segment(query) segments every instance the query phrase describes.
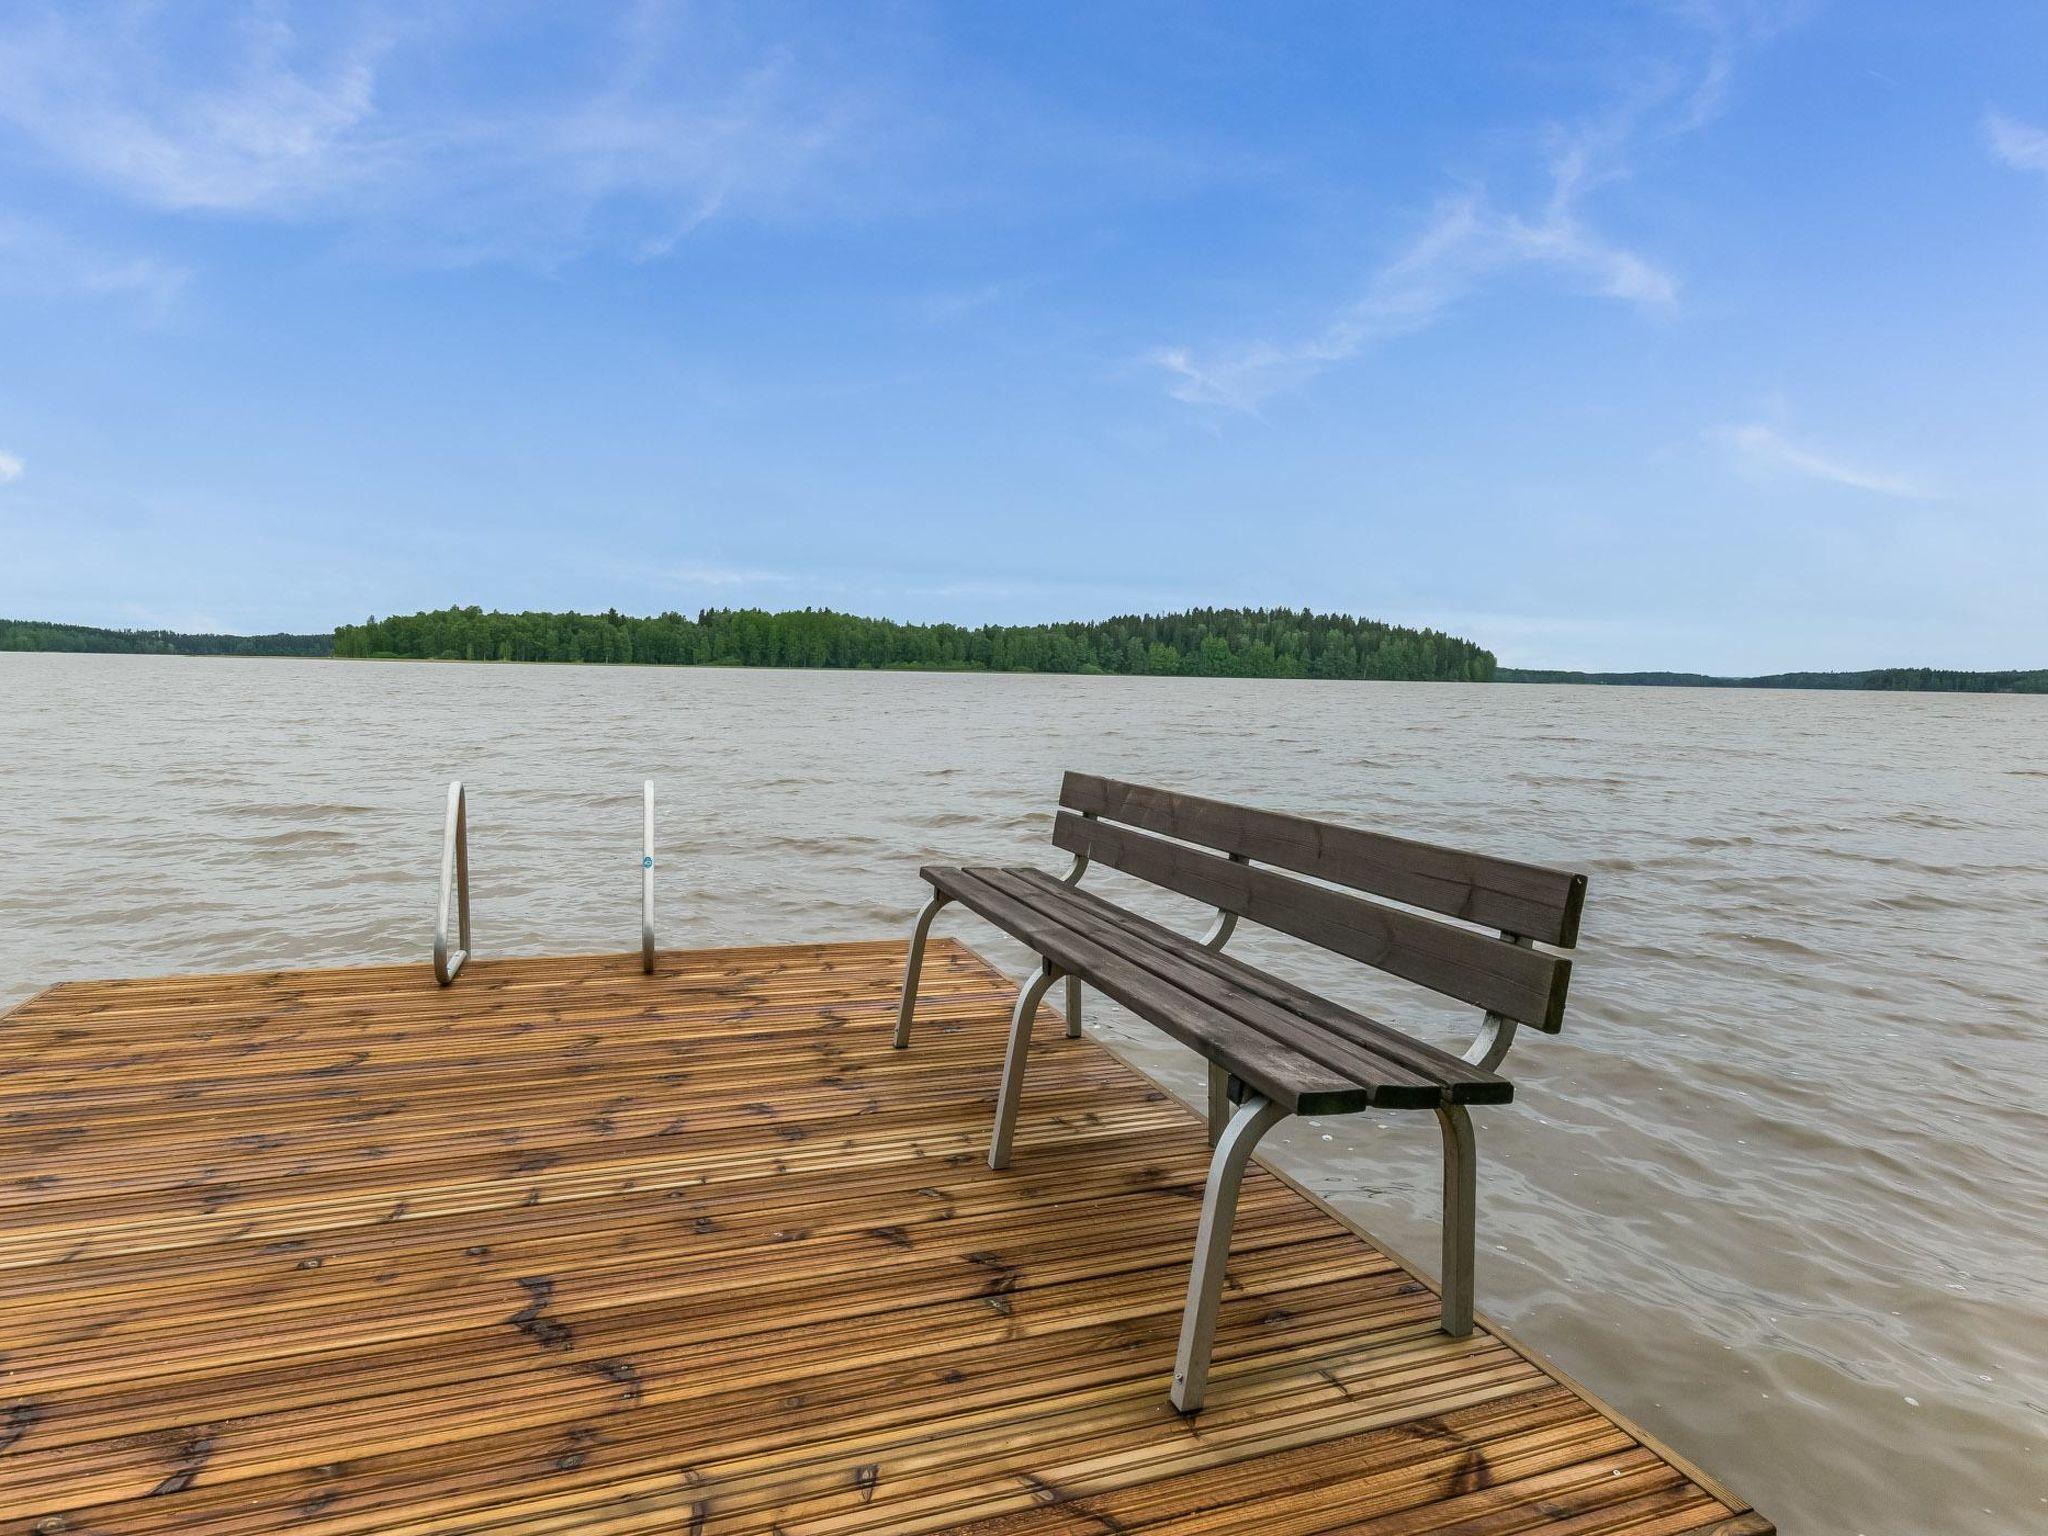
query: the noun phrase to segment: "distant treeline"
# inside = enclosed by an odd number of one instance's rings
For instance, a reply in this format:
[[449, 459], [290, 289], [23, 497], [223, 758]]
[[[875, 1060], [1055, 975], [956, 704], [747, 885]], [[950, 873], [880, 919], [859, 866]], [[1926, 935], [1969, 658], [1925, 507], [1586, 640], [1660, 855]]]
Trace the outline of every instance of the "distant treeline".
[[332, 634], [189, 634], [0, 619], [0, 650], [165, 654], [533, 661], [821, 668], [866, 668], [1582, 684], [1595, 685], [2010, 693], [2048, 693], [2048, 669], [1991, 671], [1901, 668], [1738, 677], [1679, 672], [1591, 672], [1497, 667], [1492, 652], [1453, 636], [1352, 617], [1286, 609], [1213, 609], [1038, 626], [906, 625], [826, 611], [705, 610], [692, 619], [673, 612], [650, 618], [605, 614], [486, 611], [472, 605], [342, 626]]
[[280, 634], [258, 635], [186, 634], [162, 630], [120, 630], [34, 621], [0, 620], [0, 651], [43, 651], [195, 655], [326, 656], [333, 652], [333, 636], [325, 633], [308, 635]]
[[1554, 683], [1626, 686], [1722, 687], [1874, 691], [1925, 691], [2003, 693], [2048, 693], [2048, 669], [1973, 672], [1922, 668], [1892, 668], [1842, 672], [1797, 672], [1748, 677], [1731, 677], [1675, 672], [1596, 673], [1499, 668], [1494, 680], [1513, 683]]
[[1453, 636], [1346, 616], [1285, 609], [1214, 609], [1037, 626], [906, 624], [815, 609], [797, 611], [705, 610], [693, 619], [671, 612], [647, 619], [607, 613], [502, 613], [467, 606], [338, 627], [333, 652], [342, 657], [838, 668], [911, 669], [1488, 682], [1496, 673], [1493, 653]]

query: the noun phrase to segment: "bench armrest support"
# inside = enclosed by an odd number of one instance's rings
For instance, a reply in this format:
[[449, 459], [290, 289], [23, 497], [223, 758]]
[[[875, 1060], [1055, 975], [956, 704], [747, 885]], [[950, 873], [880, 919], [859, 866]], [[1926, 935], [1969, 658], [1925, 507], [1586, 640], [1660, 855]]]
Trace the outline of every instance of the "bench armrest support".
[[[1481, 1031], [1462, 1055], [1462, 1059], [1487, 1071], [1495, 1070], [1508, 1052], [1516, 1035], [1517, 1025], [1516, 1020], [1490, 1011], [1485, 1016]], [[1533, 940], [1504, 931], [1500, 936], [1518, 947], [1532, 948]]]
[[[1090, 856], [1085, 852], [1077, 852], [1070, 868], [1066, 875], [1062, 877], [1062, 883], [1071, 886], [1078, 886], [1090, 863]], [[1083, 812], [1084, 820], [1096, 820], [1097, 812]]]
[[1517, 1029], [1516, 1021], [1497, 1014], [1487, 1014], [1480, 1033], [1462, 1054], [1461, 1059], [1486, 1071], [1494, 1071], [1509, 1051]]
[[[1239, 913], [1218, 908], [1212, 926], [1199, 942], [1208, 950], [1220, 952], [1234, 933], [1239, 919]], [[1249, 862], [1248, 856], [1232, 852], [1229, 856], [1230, 862], [1242, 864]]]

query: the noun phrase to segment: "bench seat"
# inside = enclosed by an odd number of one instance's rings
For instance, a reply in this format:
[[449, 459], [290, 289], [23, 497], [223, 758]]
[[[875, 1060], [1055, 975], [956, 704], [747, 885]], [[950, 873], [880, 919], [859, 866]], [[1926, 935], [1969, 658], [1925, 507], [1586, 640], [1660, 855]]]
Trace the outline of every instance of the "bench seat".
[[1507, 1079], [1314, 994], [1033, 868], [930, 866], [919, 872], [933, 888], [1033, 948], [1061, 972], [1078, 978], [1176, 1039], [1291, 1115], [1338, 1114], [1370, 1108], [1433, 1109], [1446, 1104], [1500, 1104], [1513, 1098]]

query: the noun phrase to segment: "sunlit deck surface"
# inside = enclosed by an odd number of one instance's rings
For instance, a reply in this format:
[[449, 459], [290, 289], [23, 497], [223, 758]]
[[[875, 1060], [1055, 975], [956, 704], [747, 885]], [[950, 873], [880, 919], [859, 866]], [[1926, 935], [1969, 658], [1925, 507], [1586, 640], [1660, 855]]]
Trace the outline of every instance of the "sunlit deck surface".
[[1012, 985], [968, 947], [934, 943], [913, 1048], [889, 1048], [903, 946], [874, 943], [665, 954], [652, 978], [631, 957], [477, 961], [446, 991], [421, 966], [63, 984], [0, 1019], [0, 1531], [47, 1533], [976, 1533], [1769, 1532], [1769, 1525], [1497, 1334], [1441, 1337], [1430, 1290], [1359, 1232], [1270, 1171], [1246, 1181], [1207, 1408], [1184, 1420], [1166, 1399], [1208, 1148], [1198, 1117], [1091, 1040], [1066, 1041], [1056, 1014], [1041, 1014], [1012, 1170], [983, 1164]]

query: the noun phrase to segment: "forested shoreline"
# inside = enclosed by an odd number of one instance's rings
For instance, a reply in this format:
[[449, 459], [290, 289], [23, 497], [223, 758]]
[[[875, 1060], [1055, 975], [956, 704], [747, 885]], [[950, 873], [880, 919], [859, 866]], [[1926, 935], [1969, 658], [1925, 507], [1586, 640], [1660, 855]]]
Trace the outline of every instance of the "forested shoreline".
[[333, 645], [336, 656], [354, 657], [861, 669], [893, 669], [1489, 682], [1495, 672], [1495, 656], [1474, 643], [1433, 630], [1408, 628], [1349, 616], [1282, 609], [1212, 609], [1035, 626], [908, 624], [817, 609], [778, 612], [712, 608], [691, 619], [675, 612], [642, 619], [617, 613], [503, 613], [468, 606], [338, 627]]
[[193, 634], [0, 619], [0, 651], [674, 665], [1456, 681], [1589, 685], [2048, 694], [2048, 669], [1985, 671], [1919, 668], [1733, 676], [1661, 671], [1610, 673], [1498, 667], [1491, 651], [1441, 632], [1290, 609], [1212, 609], [1038, 626], [905, 624], [814, 609], [778, 613], [748, 609], [705, 610], [692, 619], [673, 612], [649, 618], [568, 612], [505, 613], [465, 606], [340, 626], [331, 634]]
[[221, 655], [319, 657], [333, 654], [333, 637], [331, 633], [244, 635], [183, 633], [159, 629], [113, 629], [61, 623], [0, 619], [0, 651], [64, 652], [110, 654]]
[[1744, 677], [1674, 672], [1593, 673], [1574, 671], [1498, 668], [1494, 680], [1505, 683], [1557, 683], [1574, 685], [1786, 689], [1855, 691], [1969, 692], [1982, 693], [2048, 693], [2048, 669], [1984, 671], [1920, 668], [1886, 668], [1836, 672], [1794, 672]]

